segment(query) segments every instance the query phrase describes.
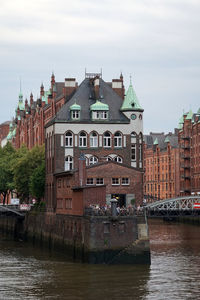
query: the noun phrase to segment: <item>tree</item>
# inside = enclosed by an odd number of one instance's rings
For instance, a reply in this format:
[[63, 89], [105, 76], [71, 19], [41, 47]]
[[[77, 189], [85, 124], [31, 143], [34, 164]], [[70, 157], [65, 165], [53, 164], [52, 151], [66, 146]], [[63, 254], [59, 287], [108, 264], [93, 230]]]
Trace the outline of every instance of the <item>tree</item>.
[[15, 159], [16, 150], [15, 152], [15, 150], [10, 143], [6, 143], [8, 144], [2, 149], [1, 147], [0, 152], [0, 194], [4, 195], [3, 196], [3, 204], [5, 204], [6, 198], [7, 195], [14, 190], [13, 171], [13, 163]]
[[30, 178], [30, 192], [32, 196], [36, 198], [36, 199], [40, 201], [44, 196], [45, 186], [45, 161], [43, 161], [42, 164], [37, 167], [33, 172]]
[[35, 169], [36, 169], [44, 163], [45, 155], [44, 146], [34, 146], [29, 152], [26, 148], [19, 150], [18, 155], [17, 153], [18, 158], [15, 165], [14, 174], [14, 181], [16, 189], [18, 194], [22, 199], [23, 200], [27, 201], [28, 200], [31, 193], [30, 192], [30, 179]]

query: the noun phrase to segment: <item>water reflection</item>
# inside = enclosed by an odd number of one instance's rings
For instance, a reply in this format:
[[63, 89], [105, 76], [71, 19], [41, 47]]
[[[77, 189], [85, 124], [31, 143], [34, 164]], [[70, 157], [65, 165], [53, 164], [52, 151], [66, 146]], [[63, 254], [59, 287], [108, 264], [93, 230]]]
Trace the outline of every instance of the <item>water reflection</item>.
[[199, 229], [200, 227], [176, 224], [167, 224], [157, 220], [150, 222], [150, 229], [152, 260], [152, 266], [113, 266], [80, 264], [67, 261], [66, 258], [59, 254], [50, 255], [48, 251], [33, 247], [22, 242], [14, 242], [7, 240], [0, 239], [0, 299], [68, 299], [72, 300], [85, 299], [93, 300], [116, 299], [179, 299], [199, 299], [199, 284], [200, 252]]

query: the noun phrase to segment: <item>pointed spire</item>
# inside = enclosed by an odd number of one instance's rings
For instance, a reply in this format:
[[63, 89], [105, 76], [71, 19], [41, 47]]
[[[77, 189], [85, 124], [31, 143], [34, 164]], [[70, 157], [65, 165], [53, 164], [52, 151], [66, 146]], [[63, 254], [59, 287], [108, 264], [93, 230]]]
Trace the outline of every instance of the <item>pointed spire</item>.
[[165, 143], [169, 143], [170, 141], [168, 136], [167, 136], [164, 141]]
[[158, 139], [156, 138], [153, 144], [154, 145], [158, 145]]
[[142, 107], [140, 106], [139, 101], [133, 88], [132, 83], [131, 74], [130, 76], [130, 84], [124, 100], [121, 109], [122, 111], [126, 111], [131, 110], [129, 111], [135, 110], [133, 111], [141, 110], [143, 111]]
[[186, 120], [191, 120], [193, 116], [193, 113], [191, 109], [190, 110], [187, 115]]

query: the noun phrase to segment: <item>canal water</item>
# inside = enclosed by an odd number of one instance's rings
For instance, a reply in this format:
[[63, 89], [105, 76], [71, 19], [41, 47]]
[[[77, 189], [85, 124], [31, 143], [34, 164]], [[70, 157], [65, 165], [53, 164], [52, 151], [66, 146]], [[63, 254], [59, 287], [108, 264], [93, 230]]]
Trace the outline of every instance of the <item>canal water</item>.
[[68, 299], [72, 300], [87, 299], [91, 300], [118, 299], [154, 299], [163, 300], [200, 299], [200, 227], [198, 226], [173, 223], [168, 223], [158, 220], [151, 220], [149, 226], [152, 262], [151, 266], [144, 266], [140, 265], [136, 266], [127, 265], [119, 266], [93, 265], [74, 263], [69, 261], [60, 254], [51, 255], [47, 250], [35, 248], [23, 242], [14, 242], [4, 237], [0, 236], [0, 299], [10, 300], [11, 299]]

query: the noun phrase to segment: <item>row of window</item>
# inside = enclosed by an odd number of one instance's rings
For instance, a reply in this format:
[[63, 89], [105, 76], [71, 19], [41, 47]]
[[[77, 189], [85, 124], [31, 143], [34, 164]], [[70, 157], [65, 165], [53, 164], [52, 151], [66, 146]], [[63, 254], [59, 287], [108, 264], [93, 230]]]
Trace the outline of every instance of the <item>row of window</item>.
[[[72, 170], [73, 168], [73, 157], [71, 156], [67, 156], [65, 159], [65, 171]], [[88, 158], [86, 158], [86, 165], [92, 165], [98, 163], [98, 158], [96, 156], [92, 156]], [[123, 163], [123, 159], [119, 156], [115, 155], [117, 156], [114, 156], [113, 158], [110, 156], [105, 157], [106, 161], [110, 161], [112, 160], [119, 163]]]
[[[107, 120], [108, 118], [108, 111], [93, 111], [92, 114], [92, 119], [95, 120]], [[71, 119], [74, 120], [79, 120], [80, 118], [80, 112], [81, 114], [80, 110], [74, 110], [72, 111], [71, 112]]]
[[[103, 146], [106, 147], [112, 147], [112, 141], [115, 148], [116, 147], [122, 147], [122, 140], [123, 136], [119, 131], [114, 134], [113, 142], [112, 139], [112, 135], [110, 132], [106, 131], [103, 135]], [[89, 136], [89, 139], [90, 147], [94, 147], [94, 148], [99, 146], [98, 135], [94, 130]], [[83, 131], [82, 130], [79, 134], [78, 139], [79, 137], [79, 147], [87, 147], [87, 133]], [[68, 131], [65, 135], [65, 146], [68, 147], [73, 147], [73, 139], [74, 137], [72, 132], [70, 131]], [[131, 143], [136, 143], [136, 138], [137, 136], [135, 132], [134, 131], [131, 135]], [[142, 134], [140, 134], [139, 137], [139, 143], [142, 144]]]
[[[121, 185], [130, 185], [130, 179], [128, 177], [124, 177], [120, 178], [114, 177], [115, 178], [111, 178], [111, 184], [114, 185], [120, 185], [121, 182]], [[104, 178], [87, 178], [87, 180], [86, 184], [89, 185], [103, 185], [104, 183]]]

